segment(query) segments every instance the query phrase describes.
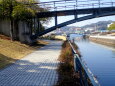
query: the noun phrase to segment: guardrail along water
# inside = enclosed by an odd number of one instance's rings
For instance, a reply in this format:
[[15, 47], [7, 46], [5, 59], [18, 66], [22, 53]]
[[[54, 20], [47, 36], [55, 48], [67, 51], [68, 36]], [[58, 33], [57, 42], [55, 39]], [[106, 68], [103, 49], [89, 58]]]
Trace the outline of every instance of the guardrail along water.
[[100, 85], [96, 78], [87, 66], [81, 58], [81, 56], [80, 58], [78, 54], [77, 54], [75, 49], [71, 42], [71, 41], [68, 40], [70, 45], [71, 45], [72, 51], [74, 55], [74, 67], [75, 71], [79, 73], [80, 77], [80, 82], [81, 86], [100, 86]]
[[74, 35], [75, 42], [79, 47], [79, 49], [81, 53], [82, 57], [81, 57], [83, 61], [84, 61], [86, 65], [90, 70], [93, 74], [94, 76], [97, 80], [101, 86], [115, 86], [115, 80], [114, 82], [115, 78], [115, 47], [111, 47], [95, 43], [94, 43], [90, 41], [81, 39], [83, 37], [75, 37]]

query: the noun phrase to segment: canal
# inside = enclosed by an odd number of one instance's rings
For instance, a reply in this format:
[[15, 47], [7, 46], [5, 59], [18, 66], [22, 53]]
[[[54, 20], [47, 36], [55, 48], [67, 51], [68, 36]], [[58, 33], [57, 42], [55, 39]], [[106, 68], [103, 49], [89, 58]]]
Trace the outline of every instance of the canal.
[[79, 35], [72, 34], [72, 35], [70, 36], [72, 40], [74, 37], [75, 41], [75, 42], [78, 46], [82, 56], [82, 58], [85, 62], [91, 71], [95, 76], [99, 82], [101, 86], [115, 86], [115, 49], [114, 47], [110, 47], [103, 45], [91, 42], [92, 41], [87, 40], [83, 40], [81, 36]]

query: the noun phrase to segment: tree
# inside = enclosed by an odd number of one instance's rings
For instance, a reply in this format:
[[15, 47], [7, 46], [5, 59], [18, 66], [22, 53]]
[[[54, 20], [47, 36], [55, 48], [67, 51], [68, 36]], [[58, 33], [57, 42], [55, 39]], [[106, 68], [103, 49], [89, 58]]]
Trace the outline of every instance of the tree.
[[[0, 18], [5, 19], [9, 19], [11, 21], [10, 34], [12, 41], [13, 39], [13, 32], [14, 26], [13, 28], [14, 22], [15, 21], [23, 21], [31, 23], [35, 23], [31, 20], [34, 18], [38, 18], [36, 16], [36, 13], [38, 13], [42, 11], [47, 11], [49, 10], [40, 7], [36, 4], [34, 3], [38, 3], [34, 0], [0, 0]], [[40, 20], [42, 21], [42, 23], [46, 23], [49, 19], [48, 18], [44, 18], [42, 19], [37, 19]]]
[[12, 17], [16, 20], [27, 21], [31, 18], [35, 16], [35, 14], [34, 10], [30, 9], [32, 8], [27, 8], [25, 5], [21, 4], [16, 6], [15, 6], [12, 12]]
[[108, 30], [115, 30], [115, 22], [113, 22], [108, 28]]
[[1, 11], [0, 16], [3, 20], [6, 19], [10, 20], [10, 34], [12, 41], [13, 39], [13, 19], [12, 15], [13, 7], [16, 6], [17, 2], [14, 0], [2, 0], [0, 1]]

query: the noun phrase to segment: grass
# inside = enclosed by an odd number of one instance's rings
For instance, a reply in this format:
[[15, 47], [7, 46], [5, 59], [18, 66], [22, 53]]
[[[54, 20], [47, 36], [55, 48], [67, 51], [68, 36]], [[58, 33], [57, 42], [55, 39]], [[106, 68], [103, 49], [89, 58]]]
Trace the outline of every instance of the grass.
[[5, 56], [1, 54], [0, 55], [0, 69], [5, 67], [5, 66], [14, 62], [16, 60], [14, 59], [13, 59], [10, 57]]
[[79, 74], [75, 73], [74, 68], [73, 56], [71, 48], [68, 42], [66, 40], [62, 45], [62, 49], [61, 54], [59, 58], [60, 63], [58, 67], [59, 79], [56, 85], [57, 86], [80, 86], [79, 81], [80, 83], [79, 78]]
[[2, 35], [0, 35], [0, 69], [5, 67], [10, 64], [15, 62], [15, 61], [20, 59], [27, 55], [27, 54], [31, 53], [42, 46], [46, 45], [47, 43], [48, 45], [48, 42], [42, 41], [38, 41], [37, 45], [33, 46], [26, 45], [24, 44], [19, 43], [21, 42], [15, 41], [11, 41], [10, 38], [6, 37]]

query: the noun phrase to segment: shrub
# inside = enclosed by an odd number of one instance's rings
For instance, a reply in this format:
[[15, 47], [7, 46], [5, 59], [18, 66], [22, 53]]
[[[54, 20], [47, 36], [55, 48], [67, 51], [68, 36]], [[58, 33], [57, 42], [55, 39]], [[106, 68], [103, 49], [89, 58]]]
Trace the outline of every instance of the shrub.
[[76, 74], [74, 70], [74, 66], [73, 62], [74, 64], [73, 60], [73, 56], [71, 48], [68, 42], [66, 40], [62, 45], [62, 49], [61, 54], [59, 58], [60, 63], [58, 67], [59, 79], [57, 84], [55, 85], [58, 86], [80, 86], [79, 81], [80, 83], [79, 79], [79, 75], [78, 74], [76, 78]]

